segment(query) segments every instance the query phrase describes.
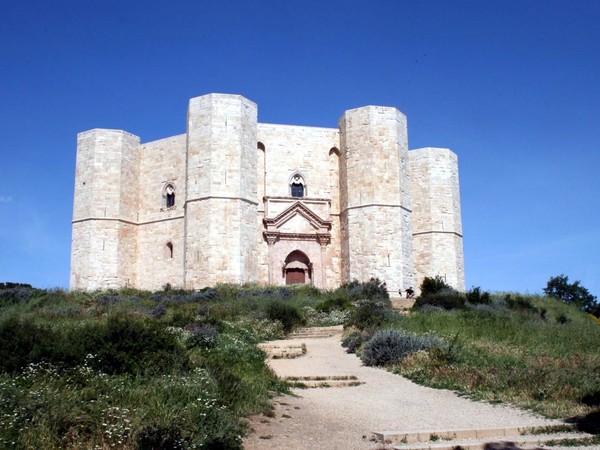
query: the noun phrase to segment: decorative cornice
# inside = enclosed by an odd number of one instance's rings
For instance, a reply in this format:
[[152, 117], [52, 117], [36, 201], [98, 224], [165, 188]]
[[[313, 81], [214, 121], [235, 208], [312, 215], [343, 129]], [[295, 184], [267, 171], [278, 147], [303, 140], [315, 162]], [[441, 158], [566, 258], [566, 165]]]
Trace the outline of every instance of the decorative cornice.
[[279, 196], [264, 196], [263, 198], [263, 202], [265, 202], [270, 199], [275, 200], [286, 200], [297, 201], [301, 198], [301, 201], [312, 202], [320, 202], [331, 203], [331, 199], [326, 198], [306, 197]]
[[332, 222], [322, 219], [315, 213], [300, 201], [296, 201], [289, 207], [273, 218], [265, 218], [263, 221], [266, 227], [277, 227], [291, 219], [294, 215], [298, 214], [308, 220], [310, 224], [316, 228], [331, 230]]
[[271, 245], [280, 240], [309, 241], [316, 241], [322, 245], [328, 245], [331, 241], [331, 235], [328, 233], [292, 233], [282, 232], [264, 231], [263, 234], [267, 242]]
[[226, 196], [207, 196], [203, 197], [200, 197], [186, 200], [184, 204], [200, 201], [213, 199], [224, 200], [237, 200], [245, 202], [252, 205], [258, 206], [258, 202], [252, 201], [251, 200], [240, 197]]
[[361, 205], [355, 206], [351, 206], [344, 209], [340, 211], [340, 214], [343, 214], [350, 210], [366, 208], [371, 207], [384, 207], [399, 208], [406, 211], [412, 214], [412, 210], [402, 205], [398, 204], [384, 204], [372, 203], [370, 204]]
[[462, 238], [463, 236], [462, 234], [457, 232], [452, 231], [434, 230], [430, 230], [432, 231], [427, 231], [414, 233], [411, 235], [416, 236], [427, 234], [452, 234]]
[[135, 222], [123, 219], [116, 218], [96, 217], [88, 217], [88, 218], [72, 220], [72, 224], [80, 223], [84, 222], [93, 221], [110, 221], [117, 222], [125, 224], [138, 226], [150, 224], [154, 223], [163, 222], [179, 219], [183, 219], [186, 217], [182, 215], [181, 216], [169, 217], [141, 222]]

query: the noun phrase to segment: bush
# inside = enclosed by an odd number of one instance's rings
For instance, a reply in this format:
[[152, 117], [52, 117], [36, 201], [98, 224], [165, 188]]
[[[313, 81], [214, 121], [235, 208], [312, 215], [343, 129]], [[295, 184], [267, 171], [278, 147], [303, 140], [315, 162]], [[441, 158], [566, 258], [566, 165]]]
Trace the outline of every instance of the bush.
[[278, 321], [282, 323], [285, 332], [288, 333], [292, 331], [296, 327], [302, 325], [304, 321], [299, 309], [295, 306], [290, 304], [275, 301], [267, 304], [265, 312], [269, 320], [274, 321]]
[[519, 295], [513, 298], [510, 294], [507, 294], [504, 299], [508, 308], [521, 312], [526, 313], [539, 313], [538, 309], [532, 304], [530, 300], [526, 298]]
[[95, 348], [85, 348], [86, 353], [97, 353], [95, 368], [109, 374], [119, 374], [126, 373], [135, 375], [146, 374], [175, 373], [189, 369], [189, 362], [185, 350], [178, 342], [175, 336], [158, 323], [153, 321], [134, 318], [122, 315], [109, 318], [105, 325], [98, 330], [96, 336], [91, 336], [89, 344], [98, 346]]
[[491, 302], [491, 300], [489, 292], [481, 291], [480, 287], [474, 287], [465, 294], [467, 302], [471, 304], [482, 304], [489, 305]]
[[451, 288], [440, 275], [433, 277], [425, 277], [422, 282], [420, 288], [421, 292], [420, 297], [426, 297], [434, 295], [444, 290], [450, 290]]
[[418, 297], [413, 306], [416, 309], [422, 309], [425, 305], [441, 308], [446, 310], [459, 309], [463, 309], [465, 306], [465, 297], [461, 294], [451, 288], [448, 288], [429, 295]]
[[44, 290], [34, 289], [30, 284], [10, 283], [0, 283], [0, 307], [26, 302], [36, 297], [44, 294]]
[[352, 304], [348, 293], [339, 289], [329, 294], [328, 298], [327, 298], [316, 305], [315, 306], [316, 311], [329, 312], [336, 310], [345, 310], [350, 308]]
[[184, 448], [184, 442], [181, 436], [180, 429], [174, 425], [167, 426], [165, 427], [154, 424], [149, 424], [140, 429], [136, 434], [135, 438], [138, 450], [173, 449], [180, 449]]
[[339, 290], [347, 292], [350, 300], [353, 301], [361, 299], [378, 300], [387, 301], [389, 304], [389, 292], [388, 294], [386, 283], [381, 281], [377, 278], [372, 278], [367, 282], [360, 282], [354, 279], [352, 282], [341, 285]]
[[309, 306], [302, 307], [302, 313], [305, 319], [306, 326], [313, 327], [320, 327], [342, 325], [347, 320], [350, 315], [350, 312], [346, 310], [340, 310], [334, 309], [330, 311], [319, 311]]
[[423, 350], [428, 351], [434, 349], [447, 350], [448, 346], [442, 339], [432, 335], [418, 335], [410, 333], [397, 329], [389, 329], [376, 331], [371, 338], [364, 344], [361, 355], [361, 359], [363, 363], [369, 366], [387, 366], [401, 363], [405, 357], [415, 352]]
[[190, 324], [185, 328], [190, 334], [187, 340], [187, 346], [190, 348], [198, 347], [203, 348], [211, 348], [216, 345], [217, 339], [219, 333], [218, 328], [215, 324], [207, 323], [198, 324], [194, 323], [195, 324]]
[[93, 368], [109, 374], [131, 374], [135, 375], [178, 372], [188, 369], [189, 362], [184, 348], [177, 342], [176, 338], [157, 322], [125, 316], [113, 316], [103, 323], [89, 323], [76, 327], [55, 328], [12, 317], [0, 322], [0, 340], [4, 343], [0, 348], [0, 371], [6, 373], [16, 373], [28, 365], [43, 362], [65, 367], [73, 367], [83, 364], [90, 354], [96, 355], [91, 364]]
[[372, 335], [371, 333], [367, 333], [354, 330], [343, 335], [341, 343], [342, 347], [345, 348], [347, 353], [356, 354], [365, 341], [367, 341]]
[[596, 297], [591, 294], [585, 287], [581, 286], [578, 280], [572, 283], [568, 283], [568, 276], [562, 274], [551, 278], [550, 278], [544, 291], [544, 293], [548, 296], [556, 298], [568, 304], [574, 304], [579, 308], [587, 312], [591, 312], [597, 309]]
[[344, 324], [344, 328], [354, 327], [360, 330], [368, 330], [377, 328], [388, 322], [392, 321], [398, 317], [397, 313], [390, 308], [389, 299], [387, 302], [379, 300], [359, 300], [356, 304], [354, 309]]

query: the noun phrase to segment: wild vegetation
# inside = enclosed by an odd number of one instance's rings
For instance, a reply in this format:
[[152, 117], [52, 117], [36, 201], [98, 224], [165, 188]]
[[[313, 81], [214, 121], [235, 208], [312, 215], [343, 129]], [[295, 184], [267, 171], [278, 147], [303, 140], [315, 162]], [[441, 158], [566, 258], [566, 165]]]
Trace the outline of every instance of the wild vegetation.
[[92, 292], [71, 292], [36, 289], [29, 285], [0, 282], [0, 448], [171, 449], [189, 448], [234, 449], [241, 447], [242, 437], [247, 430], [244, 418], [253, 413], [271, 413], [271, 396], [289, 389], [266, 366], [264, 353], [255, 346], [260, 341], [284, 337], [284, 333], [300, 325], [340, 325], [350, 314], [343, 306], [362, 296], [369, 284], [350, 285], [327, 294], [305, 285], [293, 288], [254, 286], [221, 285], [196, 291], [184, 291], [165, 286], [161, 292], [150, 292], [127, 289]]
[[514, 294], [489, 294], [476, 287], [465, 293], [458, 292], [448, 287], [441, 278], [424, 280], [421, 294], [409, 315], [387, 315], [387, 319], [374, 326], [365, 322], [346, 331], [342, 343], [351, 352], [357, 353], [365, 364], [382, 366], [422, 384], [439, 388], [449, 388], [476, 399], [513, 404], [553, 418], [571, 418], [589, 431], [600, 432], [600, 321], [592, 315], [581, 310], [590, 310], [589, 305], [557, 298]]
[[402, 315], [393, 310], [384, 284], [375, 279], [367, 283], [350, 283], [328, 293], [306, 286], [289, 287], [221, 285], [196, 291], [184, 291], [165, 286], [161, 292], [150, 292], [128, 289], [88, 292], [36, 289], [27, 285], [0, 283], [0, 448], [234, 449], [241, 447], [242, 437], [247, 431], [245, 417], [255, 413], [271, 413], [271, 396], [288, 389], [265, 365], [263, 352], [255, 346], [260, 341], [280, 338], [295, 327], [345, 324], [344, 347], [360, 356], [365, 364], [381, 366], [426, 385], [453, 389], [475, 398], [515, 404], [552, 417], [580, 417], [597, 424], [600, 401], [600, 322], [574, 305], [549, 297], [486, 293], [477, 288], [457, 294], [438, 279], [428, 280], [431, 289], [419, 298], [411, 314]]

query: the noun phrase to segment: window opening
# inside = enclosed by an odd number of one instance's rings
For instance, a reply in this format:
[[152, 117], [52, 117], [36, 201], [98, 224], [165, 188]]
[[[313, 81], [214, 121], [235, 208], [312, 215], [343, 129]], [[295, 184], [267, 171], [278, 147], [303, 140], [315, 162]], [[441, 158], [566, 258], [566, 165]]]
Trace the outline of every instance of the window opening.
[[291, 184], [291, 196], [294, 197], [304, 197], [305, 193], [305, 189], [303, 177], [298, 174], [297, 174], [293, 176]]
[[163, 193], [163, 206], [162, 210], [167, 210], [175, 207], [175, 188], [173, 184], [172, 183], [168, 183], [164, 188]]

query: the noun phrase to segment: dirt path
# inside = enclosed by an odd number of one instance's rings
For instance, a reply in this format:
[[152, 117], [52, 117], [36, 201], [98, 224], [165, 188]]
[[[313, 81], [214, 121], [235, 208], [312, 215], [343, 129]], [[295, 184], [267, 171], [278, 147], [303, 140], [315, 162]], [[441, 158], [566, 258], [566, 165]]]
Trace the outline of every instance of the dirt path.
[[275, 417], [254, 417], [250, 425], [255, 431], [243, 442], [247, 450], [280, 449], [378, 449], [385, 448], [374, 441], [372, 433], [378, 431], [407, 431], [470, 429], [535, 426], [556, 423], [507, 406], [475, 402], [461, 397], [450, 391], [433, 389], [417, 385], [406, 379], [383, 370], [363, 366], [355, 355], [346, 354], [340, 343], [340, 336], [317, 339], [289, 340], [285, 343], [306, 343], [307, 355], [294, 359], [282, 359], [270, 360], [269, 364], [279, 376], [336, 376], [349, 375], [356, 376], [362, 384], [357, 386], [301, 389], [293, 389], [294, 396], [284, 396], [276, 398]]

